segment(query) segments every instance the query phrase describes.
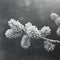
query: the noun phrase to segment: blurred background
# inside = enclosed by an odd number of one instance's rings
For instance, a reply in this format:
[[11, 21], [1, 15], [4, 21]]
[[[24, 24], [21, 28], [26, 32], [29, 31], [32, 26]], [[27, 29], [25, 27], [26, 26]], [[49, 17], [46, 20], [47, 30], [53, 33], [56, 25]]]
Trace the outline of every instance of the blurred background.
[[26, 50], [22, 48], [21, 49], [20, 42], [21, 38], [12, 39], [12, 40], [6, 38], [4, 34], [5, 34], [5, 31], [9, 28], [10, 28], [8, 25], [8, 21], [12, 18], [13, 18], [20, 21], [20, 22], [24, 24], [28, 22], [29, 21], [33, 24], [37, 26], [39, 30], [40, 29], [44, 26], [47, 25], [45, 26], [50, 26], [51, 30], [52, 28], [52, 33], [50, 34], [48, 38], [55, 39], [59, 39], [60, 41], [60, 37], [56, 35], [56, 31], [57, 27], [54, 22], [54, 21], [51, 20], [50, 15], [50, 14], [54, 12], [58, 14], [59, 16], [60, 14], [60, 0], [0, 0], [0, 60], [60, 60], [60, 44], [57, 44], [54, 51], [53, 52], [49, 52], [49, 53], [44, 49], [43, 44], [43, 40], [40, 41], [42, 42], [36, 41], [38, 42], [33, 42], [33, 43], [30, 48]]

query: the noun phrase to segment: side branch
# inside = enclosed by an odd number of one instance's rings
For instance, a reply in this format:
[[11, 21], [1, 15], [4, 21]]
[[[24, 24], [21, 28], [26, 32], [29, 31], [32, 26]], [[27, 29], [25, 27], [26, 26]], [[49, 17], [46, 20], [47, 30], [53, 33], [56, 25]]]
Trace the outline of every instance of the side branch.
[[48, 41], [55, 43], [60, 43], [60, 41], [58, 40], [49, 39], [45, 37], [40, 36], [39, 38], [41, 38]]

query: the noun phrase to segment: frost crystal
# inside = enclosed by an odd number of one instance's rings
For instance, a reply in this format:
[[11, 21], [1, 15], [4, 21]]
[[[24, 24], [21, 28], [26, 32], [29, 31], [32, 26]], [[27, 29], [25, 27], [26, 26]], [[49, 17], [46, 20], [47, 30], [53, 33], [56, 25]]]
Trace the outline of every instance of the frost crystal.
[[16, 31], [17, 32], [19, 32], [24, 29], [24, 25], [22, 25], [17, 19], [17, 21], [13, 19], [12, 18], [9, 22], [8, 20], [8, 23], [11, 28], [12, 29]]
[[60, 26], [60, 17], [59, 17], [55, 20], [55, 24], [58, 26]]
[[13, 29], [8, 29], [5, 33], [6, 38], [12, 38], [10, 39], [15, 38], [22, 36], [22, 31], [18, 33], [16, 31], [15, 33]]
[[25, 24], [25, 27], [33, 26], [31, 25], [33, 24], [29, 22]]
[[52, 20], [57, 20], [55, 19], [59, 17], [58, 14], [55, 13], [51, 13], [50, 16]]
[[12, 18], [9, 22], [8, 20], [8, 23], [11, 28], [12, 29], [8, 29], [5, 33], [5, 36], [8, 38], [16, 38], [22, 36], [23, 32], [22, 30], [24, 29], [24, 24], [23, 26], [20, 22], [13, 19]]
[[55, 44], [52, 44], [52, 43], [48, 41], [44, 41], [44, 47], [49, 53], [49, 51], [53, 51], [55, 47]]
[[30, 38], [26, 35], [25, 34], [22, 38], [21, 43], [21, 47], [25, 48], [25, 49], [29, 48], [30, 44]]
[[44, 26], [40, 31], [42, 36], [44, 37], [50, 34], [51, 32], [51, 31], [50, 27], [46, 26]]
[[56, 32], [59, 37], [60, 35], [60, 27], [56, 29], [58, 30]]
[[28, 35], [32, 38], [39, 38], [39, 37], [41, 34], [37, 27], [32, 25], [29, 21], [28, 23], [25, 24], [26, 31]]

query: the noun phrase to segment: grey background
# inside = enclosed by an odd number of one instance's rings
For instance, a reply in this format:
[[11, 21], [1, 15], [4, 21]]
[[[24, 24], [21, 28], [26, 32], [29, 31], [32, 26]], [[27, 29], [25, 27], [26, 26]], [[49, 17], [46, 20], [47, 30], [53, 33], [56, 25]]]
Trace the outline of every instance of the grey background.
[[[21, 40], [21, 38], [11, 39], [13, 40], [7, 39], [6, 38], [4, 34], [7, 29], [10, 28], [7, 23], [8, 23], [8, 21], [12, 18], [17, 19], [22, 23], [24, 24], [29, 21], [33, 24], [36, 25], [40, 30], [45, 24], [46, 26], [49, 25], [51, 27], [52, 31], [52, 32], [49, 36], [48, 38], [55, 39], [59, 39], [60, 41], [60, 37], [56, 35], [56, 31], [57, 27], [53, 21], [52, 21], [50, 17], [50, 13], [54, 12], [60, 15], [60, 0], [31, 0], [31, 2], [28, 6], [25, 1], [26, 0], [0, 0], [0, 60], [60, 60], [60, 46], [58, 43], [56, 46], [55, 50], [53, 52], [49, 52], [49, 54], [43, 47], [43, 41], [42, 39], [39, 43], [39, 41], [35, 42], [33, 42], [30, 48], [26, 50], [25, 50], [22, 48], [21, 47], [19, 44], [20, 43], [16, 43], [20, 40]], [[20, 17], [24, 17], [25, 18], [21, 20]], [[33, 47], [36, 46], [38, 47]]]

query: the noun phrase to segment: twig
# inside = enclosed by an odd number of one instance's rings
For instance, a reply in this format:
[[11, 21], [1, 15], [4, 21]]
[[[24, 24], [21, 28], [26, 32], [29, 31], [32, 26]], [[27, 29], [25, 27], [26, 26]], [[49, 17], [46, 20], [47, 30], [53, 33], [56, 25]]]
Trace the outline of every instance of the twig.
[[60, 43], [60, 41], [58, 40], [49, 39], [45, 37], [40, 36], [39, 38], [41, 38], [48, 41], [55, 43]]

